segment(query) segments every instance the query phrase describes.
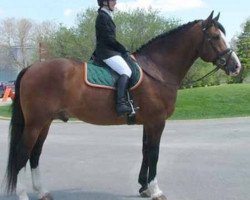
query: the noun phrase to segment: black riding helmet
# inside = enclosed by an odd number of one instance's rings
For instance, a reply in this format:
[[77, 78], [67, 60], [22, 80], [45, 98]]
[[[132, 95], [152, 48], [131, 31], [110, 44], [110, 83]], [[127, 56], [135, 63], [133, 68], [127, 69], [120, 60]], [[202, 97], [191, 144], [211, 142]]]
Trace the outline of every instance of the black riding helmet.
[[107, 1], [108, 5], [108, 7], [111, 11], [109, 4], [109, 0], [97, 0], [99, 7], [101, 7], [105, 4], [102, 3], [105, 1]]
[[103, 5], [103, 0], [97, 0], [99, 7], [102, 7]]

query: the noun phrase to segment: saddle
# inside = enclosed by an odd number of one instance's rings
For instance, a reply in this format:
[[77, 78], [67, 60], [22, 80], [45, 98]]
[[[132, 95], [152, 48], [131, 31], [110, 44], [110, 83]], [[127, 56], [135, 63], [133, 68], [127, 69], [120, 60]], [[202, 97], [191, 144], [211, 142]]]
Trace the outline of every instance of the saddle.
[[[107, 65], [104, 63], [100, 62], [100, 63], [93, 60], [89, 60], [85, 65], [85, 76], [84, 78], [87, 85], [94, 87], [100, 88], [111, 89], [116, 90], [116, 82], [119, 78], [119, 74], [113, 70]], [[138, 65], [135, 60], [133, 63], [129, 63], [129, 66], [132, 72], [131, 78], [130, 78], [128, 87], [130, 91], [133, 90], [139, 86], [142, 80], [143, 74], [141, 69], [139, 65]]]

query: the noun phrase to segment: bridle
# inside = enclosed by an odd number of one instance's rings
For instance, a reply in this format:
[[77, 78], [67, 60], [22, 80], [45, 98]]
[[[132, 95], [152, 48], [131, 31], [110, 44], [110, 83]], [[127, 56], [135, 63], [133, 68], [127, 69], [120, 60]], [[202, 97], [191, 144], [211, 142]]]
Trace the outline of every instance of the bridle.
[[189, 82], [188, 85], [190, 85], [199, 81], [213, 74], [219, 70], [220, 69], [222, 69], [226, 71], [226, 72], [230, 71], [227, 69], [228, 60], [229, 61], [234, 51], [230, 48], [228, 48], [221, 52], [218, 51], [213, 42], [214, 38], [208, 34], [207, 30], [212, 26], [212, 25], [208, 27], [204, 24], [204, 21], [202, 21], [202, 31], [204, 34], [204, 36], [201, 44], [200, 47], [202, 47], [206, 40], [207, 41], [208, 41], [214, 51], [215, 51], [216, 55], [212, 62], [216, 67], [212, 70], [202, 77], [194, 81]]
[[223, 69], [227, 72], [228, 70], [226, 66], [227, 66], [228, 62], [230, 59], [232, 55], [233, 51], [231, 48], [228, 48], [221, 52], [218, 51], [216, 47], [215, 47], [213, 42], [214, 38], [208, 34], [207, 30], [212, 26], [206, 27], [203, 20], [202, 22], [202, 31], [204, 34], [202, 45], [203, 45], [205, 41], [208, 41], [212, 48], [215, 52], [216, 53], [216, 57], [213, 59], [212, 63], [218, 67], [216, 68]]

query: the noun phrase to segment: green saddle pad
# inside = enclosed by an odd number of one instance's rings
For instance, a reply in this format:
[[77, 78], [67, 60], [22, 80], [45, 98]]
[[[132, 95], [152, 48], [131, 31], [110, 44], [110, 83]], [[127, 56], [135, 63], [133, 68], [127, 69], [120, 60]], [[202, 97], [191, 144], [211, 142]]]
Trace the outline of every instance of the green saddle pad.
[[[96, 65], [93, 61], [89, 61], [86, 65], [87, 71], [86, 82], [90, 85], [94, 87], [100, 87], [116, 89], [116, 82], [119, 78], [119, 74], [107, 66], [102, 66]], [[129, 88], [132, 89], [138, 86], [141, 81], [142, 77], [142, 71], [137, 63], [134, 64], [130, 66], [132, 73], [129, 83]]]

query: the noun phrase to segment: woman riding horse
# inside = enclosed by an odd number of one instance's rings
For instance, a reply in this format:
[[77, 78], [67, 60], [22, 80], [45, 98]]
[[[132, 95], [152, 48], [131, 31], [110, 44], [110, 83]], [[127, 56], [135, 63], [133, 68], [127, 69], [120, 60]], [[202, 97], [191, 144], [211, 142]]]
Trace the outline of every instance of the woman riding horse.
[[129, 77], [130, 79], [132, 73], [130, 68], [126, 62], [121, 55], [125, 54], [128, 52], [124, 46], [116, 40], [116, 27], [113, 21], [113, 12], [116, 4], [116, 0], [98, 0], [99, 9], [98, 10], [98, 15], [96, 19], [96, 25], [95, 23], [96, 33], [96, 45], [95, 56], [99, 59], [105, 63], [120, 75], [120, 76], [117, 82], [117, 90], [116, 109], [118, 116], [125, 114], [129, 114], [133, 111], [131, 107], [126, 100], [126, 93], [128, 85]]

